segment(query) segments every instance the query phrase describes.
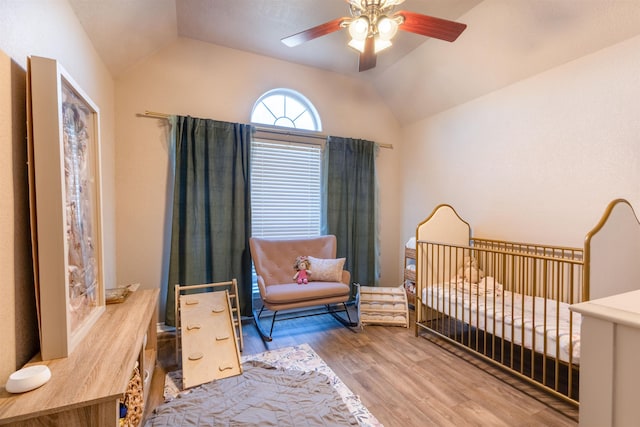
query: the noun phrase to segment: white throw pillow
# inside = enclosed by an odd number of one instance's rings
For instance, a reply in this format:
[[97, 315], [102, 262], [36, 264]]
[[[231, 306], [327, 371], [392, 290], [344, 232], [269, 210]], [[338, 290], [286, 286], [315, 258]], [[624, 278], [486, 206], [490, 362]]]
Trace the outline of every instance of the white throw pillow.
[[313, 281], [320, 281], [339, 282], [341, 281], [343, 268], [346, 258], [332, 259], [322, 259], [309, 256], [308, 259], [310, 263], [311, 279]]

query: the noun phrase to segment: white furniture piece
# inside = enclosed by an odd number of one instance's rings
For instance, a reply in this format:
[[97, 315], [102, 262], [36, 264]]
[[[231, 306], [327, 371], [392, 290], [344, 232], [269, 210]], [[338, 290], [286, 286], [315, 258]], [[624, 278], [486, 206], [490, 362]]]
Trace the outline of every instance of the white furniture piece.
[[638, 395], [637, 390], [640, 383], [640, 365], [637, 358], [640, 353], [640, 291], [636, 290], [612, 296], [589, 301], [571, 306], [571, 310], [582, 314], [580, 388], [580, 400], [579, 423], [581, 427], [618, 427], [638, 425]]

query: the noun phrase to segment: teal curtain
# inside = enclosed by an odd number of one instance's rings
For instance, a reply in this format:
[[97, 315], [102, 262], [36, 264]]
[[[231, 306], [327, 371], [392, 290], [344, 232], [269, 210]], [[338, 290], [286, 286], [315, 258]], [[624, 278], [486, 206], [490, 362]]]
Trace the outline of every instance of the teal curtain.
[[377, 286], [379, 278], [379, 259], [376, 161], [378, 146], [373, 142], [365, 140], [330, 136], [327, 141], [324, 153], [324, 172], [323, 205], [325, 211], [323, 215], [323, 234], [335, 234], [337, 239], [337, 256], [346, 258], [345, 269], [351, 272], [351, 281], [369, 286]]
[[172, 143], [174, 149], [175, 173], [173, 193], [173, 207], [165, 321], [169, 325], [175, 325], [174, 311], [175, 303], [174, 288], [175, 284], [187, 285], [226, 281], [236, 278], [238, 282], [241, 314], [251, 316], [251, 262], [248, 242], [251, 234], [250, 207], [250, 175], [249, 168], [252, 127], [248, 125], [178, 116], [173, 118], [175, 139]]

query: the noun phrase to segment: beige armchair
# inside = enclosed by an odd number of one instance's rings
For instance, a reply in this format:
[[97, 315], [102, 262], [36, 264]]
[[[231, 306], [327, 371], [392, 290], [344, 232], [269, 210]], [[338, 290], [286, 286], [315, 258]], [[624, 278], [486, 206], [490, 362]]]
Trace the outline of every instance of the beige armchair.
[[[288, 312], [286, 316], [278, 319], [282, 320], [311, 315], [331, 313], [338, 320], [348, 326], [354, 326], [358, 324], [351, 321], [346, 303], [349, 299], [351, 294], [350, 279], [350, 272], [342, 270], [338, 281], [314, 280], [314, 264], [311, 264], [311, 281], [307, 284], [299, 284], [294, 281], [293, 277], [295, 273], [293, 266], [297, 256], [308, 256], [322, 259], [333, 260], [336, 256], [336, 237], [331, 235], [314, 238], [291, 240], [281, 240], [254, 238], [250, 238], [250, 248], [256, 272], [259, 291], [262, 299], [263, 305], [259, 312], [253, 310], [254, 319], [259, 332], [265, 341], [271, 341], [277, 313], [282, 310], [287, 310], [326, 306], [326, 311], [301, 314], [297, 312]], [[272, 321], [268, 335], [262, 327], [260, 319], [265, 309], [271, 311]], [[346, 312], [346, 319], [336, 313]], [[334, 309], [337, 304], [343, 305], [340, 310]]]

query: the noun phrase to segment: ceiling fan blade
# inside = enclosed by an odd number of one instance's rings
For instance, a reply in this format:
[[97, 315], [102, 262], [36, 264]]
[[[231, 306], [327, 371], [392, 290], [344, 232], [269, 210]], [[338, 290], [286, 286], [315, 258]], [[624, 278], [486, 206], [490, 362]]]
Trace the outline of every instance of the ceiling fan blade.
[[375, 46], [374, 37], [367, 37], [365, 40], [365, 48], [364, 52], [360, 54], [359, 59], [359, 72], [365, 71], [374, 68], [376, 65], [376, 61], [377, 57], [374, 50]]
[[451, 42], [455, 41], [462, 32], [466, 29], [467, 25], [460, 23], [439, 18], [429, 16], [407, 11], [398, 11], [394, 15], [402, 15], [405, 19], [404, 23], [399, 26], [400, 31], [401, 30]]
[[306, 42], [342, 29], [341, 23], [349, 18], [345, 17], [341, 17], [308, 29], [287, 37], [281, 39], [282, 42], [289, 47], [294, 47]]

